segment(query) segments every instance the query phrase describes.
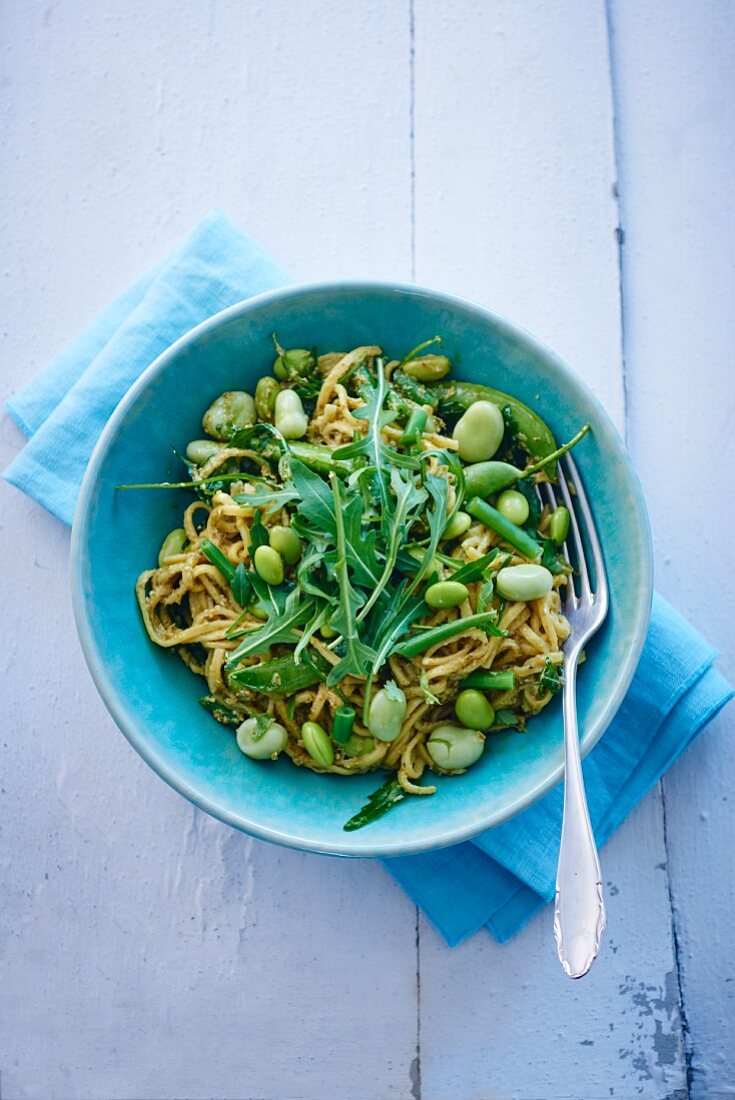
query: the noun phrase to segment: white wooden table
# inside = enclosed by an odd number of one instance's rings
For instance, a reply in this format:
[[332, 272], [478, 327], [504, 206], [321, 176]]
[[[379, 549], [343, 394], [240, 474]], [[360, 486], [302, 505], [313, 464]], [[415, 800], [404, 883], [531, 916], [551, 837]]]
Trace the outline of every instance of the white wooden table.
[[[734, 258], [735, 4], [730, 0], [460, 0], [122, 0], [28, 0], [3, 6], [3, 391], [16, 390], [121, 287], [165, 252], [215, 202], [301, 279], [356, 276], [414, 279], [488, 303], [553, 346], [596, 389], [628, 439], [647, 493], [654, 531], [658, 587], [732, 659]], [[504, 948], [483, 934], [450, 952], [378, 865], [314, 857], [253, 842], [195, 811], [154, 776], [115, 730], [92, 685], [77, 644], [68, 597], [68, 531], [12, 489], [2, 486], [2, 839], [0, 1091], [1, 1099], [244, 1098], [251, 1100], [486, 1100], [490, 1098], [723, 1097], [735, 1094], [732, 711], [725, 713], [628, 820], [604, 852], [610, 925], [602, 958], [584, 983], [566, 981], [555, 958], [548, 911]], [[9, 461], [23, 440], [7, 416], [2, 424], [2, 457]]]

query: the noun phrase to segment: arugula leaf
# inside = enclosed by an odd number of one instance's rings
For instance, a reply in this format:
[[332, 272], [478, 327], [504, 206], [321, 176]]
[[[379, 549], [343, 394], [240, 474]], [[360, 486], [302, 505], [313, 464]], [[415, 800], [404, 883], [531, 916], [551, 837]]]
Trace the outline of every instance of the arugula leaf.
[[538, 695], [546, 693], [556, 694], [561, 690], [563, 681], [560, 667], [554, 664], [549, 657], [546, 657], [545, 666], [540, 675], [538, 686]]
[[294, 588], [287, 597], [282, 613], [270, 619], [261, 627], [247, 633], [238, 646], [228, 655], [226, 666], [230, 668], [239, 663], [244, 657], [254, 654], [262, 653], [273, 645], [282, 643], [295, 645], [298, 640], [295, 631], [311, 617], [315, 604], [313, 598], [302, 599], [299, 589]]
[[244, 608], [247, 604], [250, 598], [252, 591], [252, 587], [249, 574], [244, 564], [239, 563], [230, 582], [232, 593], [234, 598], [239, 605]]
[[[297, 511], [302, 520], [309, 524], [305, 531], [325, 532], [336, 538], [336, 522], [333, 495], [328, 485], [320, 476], [297, 459], [291, 457], [290, 464], [291, 476], [300, 501]], [[304, 531], [303, 521], [300, 530]]]
[[253, 493], [234, 494], [232, 499], [238, 503], [253, 506], [260, 506], [264, 508], [264, 515], [268, 516], [277, 511], [298, 498], [298, 492], [292, 487], [285, 486], [280, 489], [272, 489], [268, 487], [257, 490]]
[[478, 595], [477, 608], [477, 613], [481, 614], [490, 608], [491, 603], [494, 591], [494, 583], [492, 579], [488, 579], [483, 584]]
[[255, 510], [253, 521], [250, 527], [250, 533], [251, 541], [249, 550], [251, 558], [253, 560], [255, 552], [260, 546], [269, 545], [269, 537], [268, 532], [261, 520], [261, 514], [259, 510]]
[[368, 675], [368, 663], [374, 659], [375, 655], [374, 651], [362, 642], [356, 619], [357, 612], [364, 603], [364, 598], [355, 590], [350, 580], [347, 559], [340, 483], [336, 475], [332, 475], [331, 480], [336, 524], [337, 558], [334, 567], [340, 589], [340, 600], [335, 611], [330, 620], [330, 624], [342, 637], [345, 647], [345, 654], [339, 664], [333, 667], [327, 679], [328, 685], [333, 685], [348, 675], [363, 676]]
[[379, 788], [370, 795], [367, 802], [358, 813], [348, 820], [343, 827], [344, 831], [354, 831], [367, 825], [376, 820], [405, 798], [406, 794], [396, 778], [391, 777]]

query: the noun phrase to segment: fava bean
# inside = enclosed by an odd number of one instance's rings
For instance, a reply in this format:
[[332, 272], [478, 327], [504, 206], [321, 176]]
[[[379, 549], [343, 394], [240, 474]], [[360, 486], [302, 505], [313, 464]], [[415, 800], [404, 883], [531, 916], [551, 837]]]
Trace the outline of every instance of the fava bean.
[[569, 531], [570, 521], [570, 514], [568, 510], [565, 506], [560, 506], [555, 509], [550, 518], [549, 525], [549, 534], [551, 538], [557, 546], [561, 546], [566, 540]]
[[484, 750], [485, 738], [482, 732], [476, 729], [470, 729], [449, 724], [443, 724], [433, 730], [426, 744], [427, 750], [435, 764], [442, 770], [447, 771], [464, 770], [478, 761]]
[[397, 737], [406, 714], [407, 706], [405, 693], [391, 680], [386, 686], [378, 691], [371, 700], [367, 725], [372, 735], [379, 740], [388, 742], [393, 740]]
[[258, 380], [255, 390], [255, 410], [260, 421], [272, 423], [274, 418], [276, 398], [280, 390], [278, 383], [274, 377], [264, 376]]
[[308, 421], [299, 395], [293, 390], [287, 389], [279, 392], [276, 397], [274, 417], [276, 429], [287, 439], [300, 439], [307, 433]]
[[451, 360], [445, 355], [429, 355], [413, 358], [403, 363], [401, 368], [406, 375], [420, 382], [429, 383], [441, 380], [448, 375], [452, 368]]
[[442, 537], [445, 539], [455, 539], [466, 533], [471, 525], [472, 520], [469, 514], [463, 511], [457, 511], [444, 530]]
[[457, 441], [460, 458], [465, 462], [473, 463], [489, 459], [496, 453], [502, 441], [505, 429], [505, 424], [500, 409], [490, 401], [479, 400], [472, 404], [456, 424], [452, 437]]
[[218, 440], [228, 440], [239, 431], [252, 425], [255, 421], [255, 404], [251, 395], [243, 391], [227, 391], [219, 396], [207, 409], [202, 420], [202, 426], [207, 434]]
[[186, 447], [186, 456], [189, 461], [198, 466], [202, 466], [215, 454], [222, 450], [224, 445], [211, 440], [201, 440], [192, 440]]
[[165, 565], [167, 560], [182, 553], [187, 543], [188, 539], [186, 532], [183, 528], [178, 528], [173, 530], [167, 535], [162, 544], [158, 557], [158, 562], [159, 566]]
[[462, 583], [448, 580], [437, 582], [429, 586], [424, 595], [425, 600], [430, 607], [437, 609], [451, 608], [458, 606], [468, 598], [469, 592], [468, 588]]
[[273, 721], [263, 731], [263, 716], [246, 719], [238, 728], [236, 734], [237, 745], [244, 754], [253, 759], [258, 760], [275, 759], [285, 747], [288, 739], [287, 731], [283, 726]]
[[302, 552], [302, 542], [292, 528], [280, 525], [276, 525], [269, 530], [269, 542], [271, 547], [277, 551], [288, 565], [293, 565], [300, 559]]
[[496, 578], [496, 588], [499, 594], [506, 599], [514, 601], [527, 601], [541, 598], [549, 592], [553, 583], [552, 574], [544, 566], [533, 564], [523, 564], [501, 568]]
[[496, 503], [497, 511], [509, 521], [520, 527], [525, 523], [529, 515], [529, 502], [523, 494], [515, 490], [506, 490], [500, 494]]
[[334, 751], [332, 743], [328, 735], [321, 725], [314, 721], [306, 721], [301, 728], [301, 738], [308, 755], [318, 764], [324, 768], [330, 767], [334, 760]]
[[485, 731], [492, 726], [495, 715], [493, 707], [480, 691], [471, 689], [461, 691], [455, 702], [455, 714], [462, 725], [470, 729]]
[[274, 362], [273, 371], [276, 377], [283, 381], [296, 377], [304, 377], [312, 372], [316, 365], [313, 351], [305, 349], [290, 349], [282, 351]]
[[280, 554], [269, 545], [261, 545], [255, 550], [254, 559], [255, 570], [262, 579], [270, 585], [278, 585], [283, 582], [285, 573], [283, 560]]

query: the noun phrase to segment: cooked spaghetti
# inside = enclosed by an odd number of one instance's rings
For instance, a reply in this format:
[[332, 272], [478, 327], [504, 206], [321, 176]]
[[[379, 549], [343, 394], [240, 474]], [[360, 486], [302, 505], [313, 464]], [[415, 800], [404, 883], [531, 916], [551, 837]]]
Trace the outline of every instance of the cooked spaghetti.
[[[242, 752], [259, 758], [258, 741], [283, 750], [297, 766], [341, 776], [388, 768], [393, 777], [350, 828], [366, 823], [404, 795], [431, 795], [437, 787], [422, 780], [427, 769], [440, 774], [461, 774], [503, 728], [524, 729], [526, 719], [547, 706], [560, 685], [564, 642], [571, 631], [560, 602], [571, 569], [562, 554], [565, 520], [543, 506], [534, 482], [554, 477], [558, 450], [544, 421], [514, 398], [484, 387], [446, 380], [450, 360], [418, 350], [401, 361], [386, 362], [377, 345], [321, 355], [304, 350], [283, 351], [277, 344], [276, 378], [260, 380], [254, 401], [242, 392], [223, 394], [205, 414], [203, 424], [212, 438], [188, 446], [189, 486], [198, 497], [184, 509], [182, 526], [165, 541], [157, 568], [143, 571], [135, 587], [145, 627], [153, 643], [175, 652], [208, 685], [203, 704], [225, 725], [237, 726]], [[462, 734], [475, 738], [468, 756]]]

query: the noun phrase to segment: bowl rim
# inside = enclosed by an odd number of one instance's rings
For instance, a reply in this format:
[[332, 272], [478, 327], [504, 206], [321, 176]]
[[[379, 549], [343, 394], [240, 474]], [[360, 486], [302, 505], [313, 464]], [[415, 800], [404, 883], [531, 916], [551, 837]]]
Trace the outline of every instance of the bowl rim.
[[82, 650], [96, 688], [122, 735], [161, 779], [198, 808], [230, 826], [262, 840], [301, 850], [358, 858], [395, 857], [456, 845], [512, 818], [537, 801], [563, 778], [563, 761], [501, 811], [490, 809], [465, 825], [443, 830], [440, 816], [433, 831], [416, 840], [391, 839], [354, 848], [348, 833], [342, 843], [328, 843], [297, 836], [283, 829], [260, 824], [244, 814], [225, 810], [167, 763], [165, 756], [146, 743], [145, 724], [132, 715], [118, 692], [99, 651], [87, 611], [84, 587], [86, 552], [97, 474], [128, 412], [153, 378], [163, 372], [189, 344], [243, 314], [265, 305], [309, 294], [366, 294], [375, 293], [427, 297], [445, 308], [466, 310], [490, 322], [505, 336], [522, 339], [530, 350], [543, 356], [572, 386], [582, 389], [617, 447], [633, 493], [636, 520], [641, 536], [641, 592], [631, 643], [604, 710], [579, 739], [583, 758], [594, 747], [610, 724], [621, 705], [637, 667], [648, 629], [653, 591], [653, 562], [650, 524], [640, 482], [624, 442], [607, 411], [586, 382], [553, 351], [524, 328], [470, 299], [421, 285], [384, 280], [331, 280], [292, 284], [254, 295], [221, 310], [186, 332], [153, 360], [134, 382], [113, 411], [99, 437], [82, 480], [73, 522], [70, 549], [70, 572], [72, 607]]

